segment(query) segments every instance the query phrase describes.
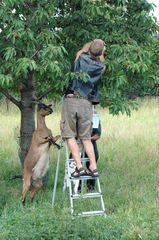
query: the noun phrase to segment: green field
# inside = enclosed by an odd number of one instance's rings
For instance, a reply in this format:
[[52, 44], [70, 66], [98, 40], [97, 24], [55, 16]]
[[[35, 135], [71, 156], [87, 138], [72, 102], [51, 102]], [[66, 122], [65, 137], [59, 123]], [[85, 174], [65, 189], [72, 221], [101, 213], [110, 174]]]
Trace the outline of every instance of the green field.
[[[124, 115], [115, 116], [109, 115], [108, 111], [103, 109], [98, 109], [101, 117], [102, 129], [102, 136], [98, 143], [100, 155], [98, 167], [101, 174], [100, 179], [107, 211], [107, 218], [101, 217], [92, 217], [71, 219], [69, 205], [68, 192], [62, 194], [62, 190], [64, 171], [64, 152], [63, 152], [57, 189], [55, 209], [51, 208], [51, 201], [57, 157], [57, 150], [51, 147], [50, 156], [50, 160], [49, 179], [47, 187], [37, 195], [33, 204], [27, 199], [26, 207], [22, 207], [21, 200], [22, 183], [21, 179], [11, 180], [14, 175], [21, 173], [21, 168], [18, 157], [18, 135], [20, 118], [18, 110], [11, 105], [8, 113], [5, 104], [1, 104], [0, 113], [1, 124], [0, 133], [0, 240], [58, 240], [83, 240], [87, 239], [94, 240], [135, 240], [139, 239], [148, 240], [159, 240], [159, 144], [159, 99], [152, 99], [139, 100], [140, 106], [139, 110], [132, 112], [131, 118]], [[59, 134], [60, 109], [57, 106], [54, 113], [47, 118], [47, 124], [52, 130], [54, 135]], [[76, 208], [85, 210], [91, 206], [96, 207], [96, 203], [89, 199], [89, 200], [79, 203]]]

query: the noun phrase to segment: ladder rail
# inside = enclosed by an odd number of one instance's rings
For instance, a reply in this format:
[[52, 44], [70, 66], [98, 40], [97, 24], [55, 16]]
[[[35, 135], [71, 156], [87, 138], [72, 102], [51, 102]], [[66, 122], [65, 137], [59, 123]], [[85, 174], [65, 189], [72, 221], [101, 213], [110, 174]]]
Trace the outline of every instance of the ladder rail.
[[[73, 201], [72, 197], [71, 197], [73, 193], [72, 192], [72, 188], [71, 181], [69, 180], [68, 179], [69, 191], [70, 204], [71, 208], [71, 214], [72, 216], [74, 212]], [[68, 145], [66, 141], [66, 156], [67, 166], [67, 170], [68, 178], [70, 179], [71, 177], [71, 175], [69, 169], [69, 156]]]
[[[106, 216], [106, 211], [104, 202], [103, 197], [103, 193], [100, 197], [101, 205], [102, 209], [105, 213], [105, 218]], [[100, 193], [102, 193], [101, 186], [100, 187], [99, 177], [97, 180], [97, 185]]]
[[60, 162], [61, 152], [62, 141], [61, 139], [60, 149], [58, 149], [58, 157], [57, 161], [56, 170], [54, 182], [54, 185], [52, 197], [52, 207], [54, 207], [55, 201], [56, 190], [57, 188], [57, 184], [59, 169]]

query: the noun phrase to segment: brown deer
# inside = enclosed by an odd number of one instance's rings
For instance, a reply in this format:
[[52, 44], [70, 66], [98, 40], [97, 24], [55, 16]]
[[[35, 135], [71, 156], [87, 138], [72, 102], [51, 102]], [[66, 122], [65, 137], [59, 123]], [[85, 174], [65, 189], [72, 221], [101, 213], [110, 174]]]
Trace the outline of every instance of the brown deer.
[[55, 143], [57, 141], [60, 136], [53, 137], [50, 129], [48, 129], [45, 123], [45, 117], [53, 112], [51, 105], [46, 105], [42, 103], [39, 103], [37, 109], [37, 129], [34, 131], [30, 148], [26, 156], [24, 163], [23, 182], [22, 203], [24, 204], [25, 202], [27, 193], [32, 186], [32, 189], [30, 195], [32, 201], [35, 195], [41, 188], [43, 184], [42, 179], [46, 173], [48, 169], [49, 161], [49, 149], [51, 144], [59, 145]]

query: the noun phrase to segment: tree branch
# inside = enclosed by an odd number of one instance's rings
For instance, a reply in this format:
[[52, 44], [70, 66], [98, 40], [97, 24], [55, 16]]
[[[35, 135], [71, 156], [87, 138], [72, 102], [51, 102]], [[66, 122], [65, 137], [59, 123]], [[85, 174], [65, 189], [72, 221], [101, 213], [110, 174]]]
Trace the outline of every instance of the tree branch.
[[12, 96], [3, 88], [0, 86], [0, 91], [4, 96], [5, 94], [6, 99], [7, 98], [19, 108], [20, 108], [20, 101], [18, 101]]
[[42, 93], [41, 96], [37, 97], [38, 102], [40, 100], [50, 93], [53, 89], [53, 87], [50, 87], [50, 88]]

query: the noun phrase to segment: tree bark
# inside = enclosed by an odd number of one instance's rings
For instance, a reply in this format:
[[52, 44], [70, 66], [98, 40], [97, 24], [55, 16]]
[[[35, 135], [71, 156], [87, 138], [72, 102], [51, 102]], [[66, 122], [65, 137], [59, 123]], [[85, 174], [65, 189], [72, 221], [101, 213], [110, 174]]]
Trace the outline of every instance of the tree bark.
[[20, 109], [21, 113], [21, 117], [20, 136], [20, 145], [19, 156], [22, 166], [24, 166], [24, 162], [25, 158], [30, 146], [32, 138], [32, 135], [35, 129], [35, 104], [34, 100], [35, 90], [34, 84], [33, 75], [31, 72], [29, 75], [29, 78], [26, 84], [21, 84], [20, 88], [21, 98], [21, 105]]

